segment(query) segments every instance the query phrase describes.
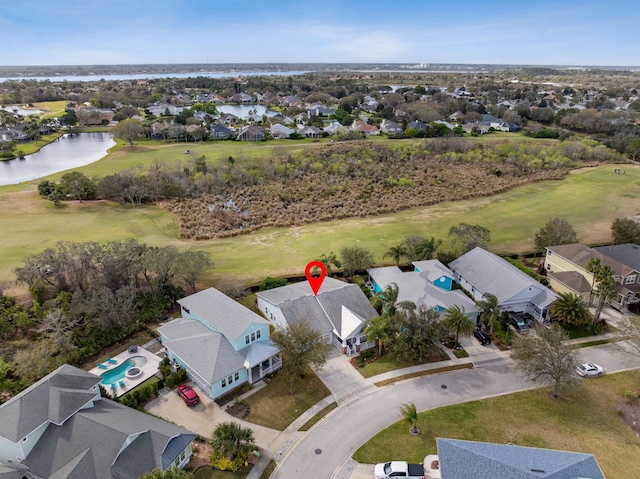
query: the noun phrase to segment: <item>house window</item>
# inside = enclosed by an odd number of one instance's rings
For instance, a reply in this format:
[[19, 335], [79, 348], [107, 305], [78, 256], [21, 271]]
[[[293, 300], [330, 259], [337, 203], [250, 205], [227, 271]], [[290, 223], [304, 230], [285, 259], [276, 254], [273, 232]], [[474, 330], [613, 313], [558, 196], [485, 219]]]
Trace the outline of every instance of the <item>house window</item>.
[[228, 384], [232, 384], [233, 380], [233, 377], [231, 376], [230, 375], [227, 379]]
[[256, 339], [256, 337], [255, 332], [252, 332], [251, 335], [251, 342], [255, 341]]
[[259, 330], [257, 330], [256, 333], [256, 339], [260, 339], [261, 335], [261, 331]]
[[245, 343], [246, 345], [250, 344], [250, 337], [251, 336], [247, 335], [245, 337]]
[[552, 251], [550, 250], [548, 250], [547, 253], [548, 256], [551, 256], [552, 255]]
[[636, 275], [631, 275], [627, 277], [626, 276], [625, 284], [631, 284], [635, 282], [636, 280]]
[[222, 388], [226, 387], [227, 383], [226, 384], [226, 379], [222, 379], [221, 382], [221, 386]]
[[367, 336], [361, 336], [359, 339], [359, 343], [362, 344], [368, 343], [367, 342]]
[[551, 265], [552, 264], [548, 263], [546, 269], [549, 271], [551, 271]]
[[235, 382], [236, 381], [240, 380], [239, 379], [239, 372], [235, 372], [234, 375]]

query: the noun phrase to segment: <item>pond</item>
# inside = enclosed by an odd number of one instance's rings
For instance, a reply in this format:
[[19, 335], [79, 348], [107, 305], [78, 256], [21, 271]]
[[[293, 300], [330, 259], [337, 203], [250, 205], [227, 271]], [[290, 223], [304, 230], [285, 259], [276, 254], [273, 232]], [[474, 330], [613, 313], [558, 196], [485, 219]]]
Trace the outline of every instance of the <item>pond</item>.
[[35, 109], [25, 109], [19, 106], [15, 105], [9, 105], [1, 108], [0, 109], [9, 112], [24, 116], [36, 115], [44, 112], [43, 110]]
[[5, 161], [0, 161], [0, 185], [16, 184], [22, 182], [37, 179], [55, 173], [83, 166], [95, 162], [107, 155], [107, 150], [116, 144], [110, 134], [103, 132], [83, 133], [65, 134], [59, 139], [45, 146], [39, 151], [27, 156], [23, 159], [16, 159]]
[[234, 115], [241, 119], [247, 117], [254, 109], [259, 116], [265, 115], [269, 116], [274, 116], [277, 112], [271, 110], [267, 110], [266, 105], [252, 104], [221, 104], [216, 106], [217, 110], [221, 113], [229, 113]]

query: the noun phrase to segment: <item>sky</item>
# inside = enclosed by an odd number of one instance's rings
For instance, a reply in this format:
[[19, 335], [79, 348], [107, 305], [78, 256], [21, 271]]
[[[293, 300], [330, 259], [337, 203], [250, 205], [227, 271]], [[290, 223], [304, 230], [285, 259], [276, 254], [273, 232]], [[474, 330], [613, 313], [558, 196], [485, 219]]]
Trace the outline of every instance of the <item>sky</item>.
[[196, 63], [432, 63], [639, 66], [640, 52], [637, 29], [640, 22], [640, 1], [636, 0], [420, 0], [294, 0], [4, 0], [0, 0], [0, 64], [4, 66]]

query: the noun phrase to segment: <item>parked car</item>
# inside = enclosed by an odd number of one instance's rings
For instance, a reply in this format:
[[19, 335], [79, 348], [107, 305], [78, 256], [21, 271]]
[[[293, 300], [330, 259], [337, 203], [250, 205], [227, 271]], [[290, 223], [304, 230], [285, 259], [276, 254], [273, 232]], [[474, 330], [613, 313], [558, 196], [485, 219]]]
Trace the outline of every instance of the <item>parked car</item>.
[[604, 374], [604, 371], [602, 367], [596, 364], [590, 363], [580, 364], [577, 368], [577, 374], [583, 377], [587, 377], [596, 376]]
[[197, 393], [193, 389], [190, 385], [185, 384], [178, 387], [177, 392], [178, 394], [188, 406], [192, 406], [200, 402], [200, 399]]
[[397, 478], [414, 479], [424, 479], [424, 466], [421, 464], [411, 464], [405, 461], [392, 461], [385, 463], [380, 463], [375, 465], [374, 476], [377, 479], [389, 479], [399, 477]]
[[516, 313], [512, 313], [509, 315], [511, 323], [518, 331], [522, 331], [528, 328], [527, 322], [526, 322], [524, 318]]
[[475, 330], [473, 334], [476, 339], [482, 344], [480, 345], [486, 345], [491, 344], [491, 339], [488, 333], [479, 328]]

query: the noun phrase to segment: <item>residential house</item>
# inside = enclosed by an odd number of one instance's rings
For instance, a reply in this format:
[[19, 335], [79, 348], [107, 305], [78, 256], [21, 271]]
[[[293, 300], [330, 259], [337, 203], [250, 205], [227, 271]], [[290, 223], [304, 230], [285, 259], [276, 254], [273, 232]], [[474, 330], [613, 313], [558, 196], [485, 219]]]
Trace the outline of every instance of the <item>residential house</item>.
[[451, 306], [460, 306], [469, 318], [476, 321], [480, 310], [471, 299], [461, 291], [453, 289], [454, 275], [444, 264], [437, 260], [413, 261], [414, 271], [404, 273], [399, 267], [393, 266], [367, 269], [370, 287], [374, 293], [383, 292], [388, 285], [395, 284], [398, 288], [398, 302], [410, 301], [419, 307], [423, 307], [442, 313]]
[[307, 113], [308, 117], [317, 116], [330, 116], [336, 113], [336, 108], [327, 107], [319, 105], [315, 105], [307, 108]]
[[322, 130], [314, 126], [304, 126], [298, 130], [298, 133], [307, 138], [320, 138], [322, 135]]
[[211, 96], [211, 100], [210, 101], [214, 103], [225, 103], [227, 100], [222, 96], [218, 94], [215, 94]]
[[279, 349], [270, 342], [269, 324], [266, 320], [214, 288], [210, 288], [179, 300], [182, 316], [164, 324], [158, 329], [169, 358], [187, 371], [189, 377], [214, 399], [246, 383], [252, 384], [282, 367]]
[[594, 275], [587, 270], [587, 264], [592, 259], [599, 259], [603, 266], [609, 266], [613, 272], [615, 283], [616, 295], [609, 300], [610, 305], [617, 309], [625, 308], [630, 304], [640, 302], [640, 246], [632, 244], [615, 245], [591, 248], [582, 244], [573, 244], [548, 247], [544, 264], [549, 280], [550, 286], [555, 290], [561, 292], [570, 292], [581, 295], [588, 303], [592, 297], [591, 289], [594, 285]]
[[[472, 478], [515, 479], [606, 479], [594, 456], [590, 454], [503, 444], [498, 444], [452, 439], [436, 438], [438, 455], [425, 457], [425, 479], [467, 479]], [[432, 459], [439, 461], [437, 469], [431, 467]]]
[[367, 136], [372, 136], [380, 134], [380, 130], [375, 126], [369, 124], [362, 120], [354, 120], [352, 124], [349, 128], [350, 130], [362, 133]]
[[330, 135], [330, 136], [344, 134], [342, 133], [346, 133], [350, 130], [347, 127], [341, 124], [336, 120], [332, 120], [329, 124], [329, 125], [325, 127], [323, 131]]
[[291, 134], [295, 133], [295, 130], [288, 127], [280, 123], [276, 123], [271, 125], [270, 129], [270, 133], [273, 138], [289, 138]]
[[257, 304], [259, 309], [269, 321], [278, 327], [284, 328], [304, 319], [308, 320], [313, 328], [321, 332], [323, 336], [345, 354], [351, 354], [376, 346], [374, 341], [369, 342], [363, 332], [364, 325], [367, 320], [378, 315], [359, 286], [334, 279], [326, 276], [317, 295], [314, 295], [307, 281], [263, 291], [257, 293]]
[[254, 111], [251, 111], [248, 115], [243, 118], [246, 122], [250, 122], [255, 123], [262, 122], [263, 119], [261, 115]]
[[63, 365], [45, 377], [0, 406], [0, 478], [105, 479], [135, 479], [154, 469], [166, 470], [170, 467], [184, 467], [192, 456], [191, 444], [196, 435], [155, 417], [101, 397], [99, 383], [103, 378], [69, 365]]
[[222, 124], [212, 124], [210, 128], [210, 138], [215, 140], [219, 140], [232, 138], [235, 134], [235, 131], [229, 128]]
[[449, 114], [448, 120], [453, 123], [460, 122], [462, 122], [465, 118], [465, 114], [460, 111], [457, 111], [450, 115]]
[[235, 94], [228, 99], [228, 102], [233, 103], [249, 103], [254, 102], [254, 98], [252, 96], [242, 92], [240, 93]]
[[390, 136], [397, 135], [401, 135], [403, 132], [402, 127], [394, 121], [384, 119], [381, 123], [380, 130]]
[[10, 142], [12, 141], [22, 143], [26, 142], [31, 141], [32, 137], [29, 135], [23, 132], [21, 126], [17, 126], [15, 127], [4, 127], [0, 128], [0, 142]]
[[501, 310], [510, 311], [529, 314], [539, 321], [546, 321], [549, 317], [549, 308], [551, 304], [557, 297], [555, 293], [502, 258], [477, 246], [449, 264], [449, 268], [454, 274], [455, 279], [472, 297], [476, 301], [482, 299], [483, 295], [487, 293], [492, 294], [496, 297]]
[[481, 123], [494, 129], [506, 132], [515, 132], [520, 131], [521, 127], [515, 124], [493, 116], [489, 114], [484, 114], [483, 118]]
[[222, 113], [218, 119], [218, 123], [228, 125], [232, 125], [236, 123], [239, 119], [237, 116], [230, 113]]
[[265, 139], [265, 130], [261, 127], [253, 125], [249, 125], [244, 127], [239, 131], [237, 136], [237, 140], [244, 141], [261, 141]]
[[90, 125], [97, 125], [105, 123], [109, 123], [113, 120], [114, 112], [110, 109], [106, 108], [84, 107], [80, 107], [75, 112], [79, 123], [81, 126]]
[[407, 128], [412, 128], [416, 130], [427, 130], [428, 126], [427, 124], [419, 120], [418, 120], [410, 122], [407, 126]]
[[466, 123], [462, 125], [462, 129], [466, 132], [472, 134], [470, 133], [484, 134], [489, 133], [491, 129], [490, 126], [482, 124], [477, 122], [471, 123]]
[[184, 109], [183, 107], [168, 103], [159, 103], [161, 104], [151, 105], [146, 108], [149, 112], [155, 116], [175, 116], [181, 114]]

